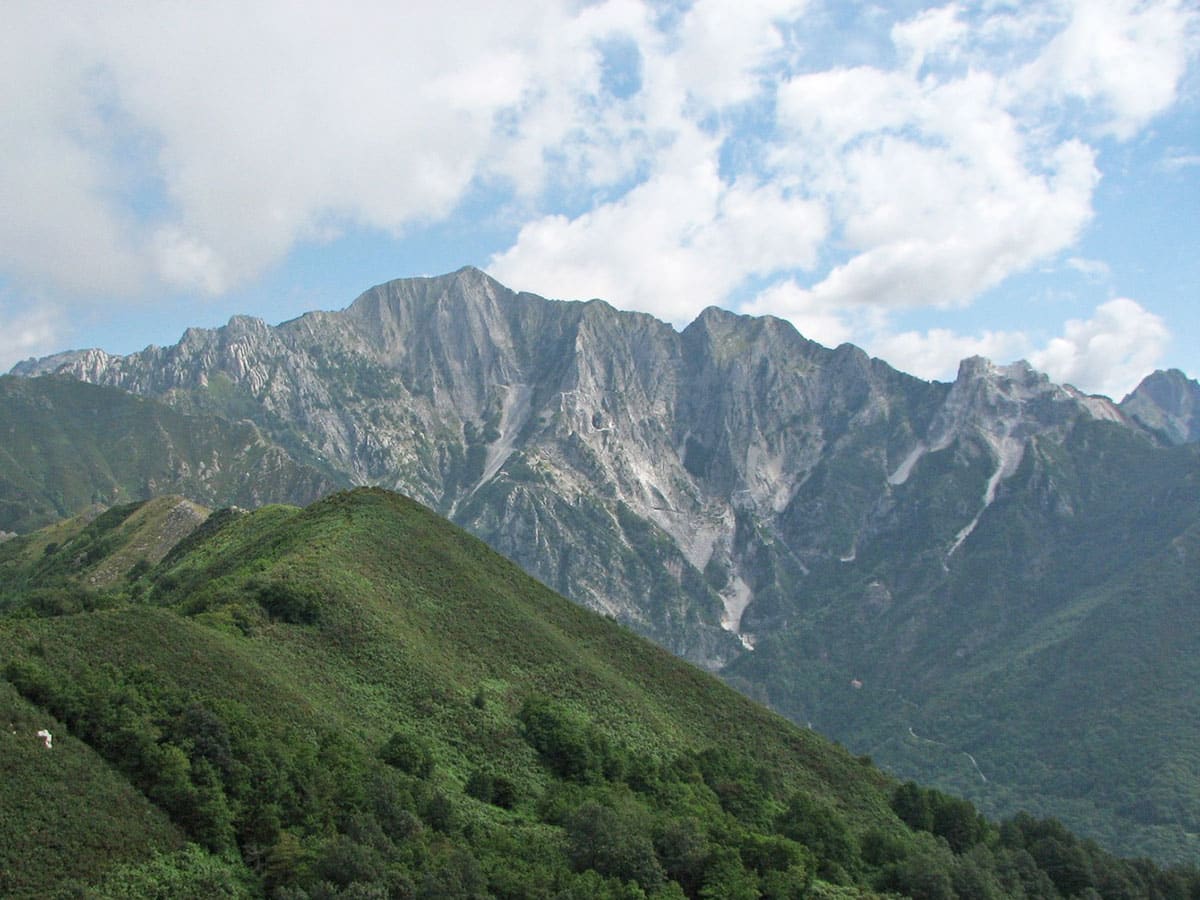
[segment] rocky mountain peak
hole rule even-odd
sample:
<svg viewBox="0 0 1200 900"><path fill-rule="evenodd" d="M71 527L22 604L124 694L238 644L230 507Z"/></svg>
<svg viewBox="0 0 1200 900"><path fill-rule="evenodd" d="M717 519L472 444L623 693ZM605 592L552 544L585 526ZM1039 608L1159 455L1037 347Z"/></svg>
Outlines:
<svg viewBox="0 0 1200 900"><path fill-rule="evenodd" d="M474 267L445 275L397 280L374 286L340 312L313 312L275 327L240 315L220 329L190 329L177 346L120 357L85 350L23 365L22 374L51 370L255 422L269 435L312 462L355 482L379 484L406 492L471 528L552 585L590 606L611 611L706 665L728 659L730 631L749 647L742 613L759 628L773 620L767 611L809 567L863 550L890 497L926 455L944 449L990 458L991 478L977 486L987 509L1000 482L1013 474L1031 437L1061 435L1081 416L1121 418L1097 399L1055 384L1024 361L1001 367L981 357L965 360L952 386L907 377L849 344L831 350L806 339L787 321L708 308L681 332L647 314L619 310L601 300L557 302L513 291ZM658 593L638 599L627 592L652 570ZM964 538L978 521L968 506L956 526ZM695 622L683 644L671 622L682 618Z"/></svg>
<svg viewBox="0 0 1200 900"><path fill-rule="evenodd" d="M241 316L221 328L189 330L178 344L121 357L81 350L21 364L19 374L53 371L165 400L177 407L245 421L322 475L400 490L464 526L556 590L635 628L695 662L739 678L801 721L846 721L854 735L867 699L902 716L885 735L927 753L906 717L935 682L954 686L976 657L1007 666L1009 637L1027 627L1038 643L1067 627L1054 605L1080 601L1119 576L1114 562L1159 551L1156 567L1192 565L1195 534L1196 448L1158 445L1196 440L1200 387L1177 372L1155 373L1121 404L1055 383L1024 360L1003 366L978 356L964 361L949 385L906 376L848 343L832 350L804 338L788 321L708 308L681 332L649 315L620 310L602 301L553 301L508 289L475 268L447 275L394 281L373 287L341 312L313 312L275 327ZM1195 577L1180 569L1180 609L1193 609ZM262 484L273 459L264 455L251 486ZM994 771L983 756L969 774ZM1132 586L1120 596L1159 596Z"/></svg>
<svg viewBox="0 0 1200 900"><path fill-rule="evenodd" d="M1085 395L1068 385L1056 384L1025 360L999 365L983 357L975 356L962 361L955 381L931 432L935 445L944 446L965 428L1022 438L1051 431L1060 431L1081 417L1121 421L1123 417L1113 404L1105 398Z"/></svg>
<svg viewBox="0 0 1200 900"><path fill-rule="evenodd" d="M1200 384L1177 369L1157 371L1146 377L1120 404L1120 410L1148 429L1160 435L1170 443L1175 445L1200 442Z"/></svg>
<svg viewBox="0 0 1200 900"><path fill-rule="evenodd" d="M65 351L38 359L32 357L13 366L11 374L27 377L33 377L69 369L73 373L77 371L81 380L91 380L106 369L116 358L97 348Z"/></svg>

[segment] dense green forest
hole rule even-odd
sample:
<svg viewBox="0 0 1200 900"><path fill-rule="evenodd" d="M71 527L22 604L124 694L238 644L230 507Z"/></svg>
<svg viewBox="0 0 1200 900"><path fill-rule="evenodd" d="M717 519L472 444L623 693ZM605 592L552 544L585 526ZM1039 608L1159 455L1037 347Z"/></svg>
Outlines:
<svg viewBox="0 0 1200 900"><path fill-rule="evenodd" d="M870 762L790 723L627 631L562 599L475 540L411 501L379 489L359 489L310 506L218 511L169 550L153 538L181 502L167 497L70 521L0 544L0 774L0 895L94 897L757 898L905 895L919 898L1060 897L1200 898L1200 872L1114 858L1051 820L1022 815L999 824L986 821L968 801L885 777Z"/></svg>
<svg viewBox="0 0 1200 900"><path fill-rule="evenodd" d="M923 551L916 536L933 527L952 535L955 526L937 508L960 494L938 494L939 466L963 474L950 451L930 457L903 487L914 500L856 561L856 573L837 561L814 567L795 590L807 603L725 671L740 687L767 685L758 696L795 721L808 722L893 771L969 798L989 815L1020 810L1051 814L1119 853L1190 864L1200 860L1200 711L1196 691L1200 670L1200 446L1152 447L1144 438L1112 422L1081 423L1062 441L1041 440L1029 448L968 540L950 559Z"/></svg>

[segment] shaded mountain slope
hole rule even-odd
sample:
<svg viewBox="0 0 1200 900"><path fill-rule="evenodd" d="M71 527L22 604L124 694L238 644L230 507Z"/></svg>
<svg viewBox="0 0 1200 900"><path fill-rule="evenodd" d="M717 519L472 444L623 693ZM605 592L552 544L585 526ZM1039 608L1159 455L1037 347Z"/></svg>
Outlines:
<svg viewBox="0 0 1200 900"><path fill-rule="evenodd" d="M1200 384L1176 369L1151 373L1121 403L1121 410L1145 427L1173 444L1200 442Z"/></svg>
<svg viewBox="0 0 1200 900"><path fill-rule="evenodd" d="M3 376L0 385L0 530L23 532L76 513L91 504L107 505L176 492L205 504L257 506L267 501L305 503L346 484L344 480L296 463L247 421L236 424L212 415L189 416L152 399L135 397L125 392L62 378L25 379Z"/></svg>
<svg viewBox="0 0 1200 900"><path fill-rule="evenodd" d="M1200 810L1196 685L1200 682L1200 554L1200 456L1195 445L1148 452L1143 439L1111 423L1094 422L1074 428L1062 441L1038 441L1000 491L977 528L949 560L901 551L915 534L932 526L933 515L900 517L878 540L896 549L859 559L857 578L815 570L810 579L820 600L730 669L731 676L774 686L768 698L777 709L845 740L888 767L930 779L972 797L986 809L1049 809L1118 847L1188 860L1196 860ZM795 676L789 683L776 677L784 669Z"/></svg>
<svg viewBox="0 0 1200 900"><path fill-rule="evenodd" d="M1143 598L1138 626L1150 635L1189 625L1197 599L1181 575L1177 597L1158 603L1158 575L1197 523L1195 444L1187 443L1188 380L1169 375L1170 391L1141 390L1160 415L1055 384L1023 362L1001 367L979 358L964 361L952 385L905 376L849 345L830 350L805 339L785 322L708 309L681 333L647 315L617 311L603 302L557 302L509 290L475 269L436 278L408 279L373 287L342 312L312 313L275 327L240 316L221 329L188 331L177 345L116 358L99 351L72 352L17 367L24 374L51 371L163 399L182 411L248 419L295 457L340 478L400 489L459 523L557 591L617 619L804 723L811 723L900 773L970 792L994 812L1044 807L1116 847L1178 860L1198 858L1194 803L1135 804L1125 798L1178 785L1186 798L1200 775L1178 748L1200 739L1191 717L1171 718L1176 696L1200 706L1188 656L1168 654L1161 677L1138 679L1117 617L1083 612L1110 608L1116 587ZM1072 684L1122 684L1113 701L1126 728L1089 733L1087 755L1030 736L1054 734L1064 709L1103 718L1109 701ZM944 745L950 735L978 735L966 750L997 760L985 786L964 754L904 736L923 728ZM1071 664L1070 679L1054 677L1034 691L1012 666L1037 650L1048 670ZM1124 767L1126 737L1136 731L1160 766L1145 774ZM1084 635L1114 652L1090 655L1070 650ZM1087 778L1102 786L1080 803Z"/></svg>

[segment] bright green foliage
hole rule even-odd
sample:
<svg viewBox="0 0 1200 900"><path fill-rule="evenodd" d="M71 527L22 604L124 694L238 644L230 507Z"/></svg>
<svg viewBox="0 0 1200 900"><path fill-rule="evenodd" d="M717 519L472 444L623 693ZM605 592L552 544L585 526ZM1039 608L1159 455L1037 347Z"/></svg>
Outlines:
<svg viewBox="0 0 1200 900"><path fill-rule="evenodd" d="M636 883L645 890L654 891L664 880L663 869L656 857L644 817L621 813L611 807L590 801L583 803L568 816L564 825L568 843L568 856L574 869L579 872L593 870L603 876Z"/></svg>
<svg viewBox="0 0 1200 900"><path fill-rule="evenodd" d="M781 719L628 632L557 597L473 540L411 502L382 491L361 489L301 510L274 506L251 514L220 513L156 564L123 570L103 604L57 616L31 616L28 593L57 578L72 582L71 533L31 538L7 557L27 588L13 587L0 626L0 702L22 738L0 733L0 894L142 897L163 885L169 896L619 898L868 896L879 889L945 897L1056 896L1095 890L1102 896L1172 896L1200 885L1197 873L1116 861L1053 824L1026 818L993 829L964 801L892 781L848 753ZM95 530L88 546L100 546L140 512L124 509ZM45 750L32 737L45 724L55 730L55 749Z"/></svg>
<svg viewBox="0 0 1200 900"><path fill-rule="evenodd" d="M379 751L379 757L387 764L407 774L428 780L434 769L433 753L425 740L419 736L399 731L392 735Z"/></svg>
<svg viewBox="0 0 1200 900"><path fill-rule="evenodd" d="M618 776L624 770L624 761L621 755L613 750L604 734L580 714L543 696L532 696L525 701L518 715L525 738L552 770L561 777L580 782L594 781Z"/></svg>
<svg viewBox="0 0 1200 900"><path fill-rule="evenodd" d="M243 867L205 852L192 843L172 854L157 854L145 861L117 866L107 872L97 885L66 886L61 895L97 898L101 900L156 900L161 897L182 900L216 900L251 897L257 895L256 886Z"/></svg>
<svg viewBox="0 0 1200 900"><path fill-rule="evenodd" d="M910 781L898 787L892 798L892 807L900 818L911 828L930 832L944 839L955 853L962 853L989 837L990 826L969 801L949 796L936 790L922 788Z"/></svg>
<svg viewBox="0 0 1200 900"><path fill-rule="evenodd" d="M502 775L495 775L483 769L479 769L472 773L464 788L467 794L481 801L506 809L513 809L518 801L517 788L511 780Z"/></svg>
<svg viewBox="0 0 1200 900"><path fill-rule="evenodd" d="M841 814L828 805L805 793L797 793L790 798L787 808L778 819L778 827L784 835L812 849L820 862L821 874L828 879L837 882L848 881L857 867L860 854L856 839Z"/></svg>

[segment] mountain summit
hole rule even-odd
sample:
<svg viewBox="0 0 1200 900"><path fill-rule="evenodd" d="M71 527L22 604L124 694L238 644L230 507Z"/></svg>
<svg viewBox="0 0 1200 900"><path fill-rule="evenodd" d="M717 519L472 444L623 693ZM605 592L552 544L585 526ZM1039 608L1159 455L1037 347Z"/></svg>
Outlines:
<svg viewBox="0 0 1200 900"><path fill-rule="evenodd" d="M812 723L893 768L966 791L994 813L1035 802L1116 845L1190 858L1200 826L1200 774L1187 742L1200 742L1200 724L1166 733L1149 725L1175 702L1159 680L1134 677L1140 644L1112 631L1137 595L1141 629L1171 640L1162 678L1194 686L1189 576L1200 515L1200 483L1190 387L1168 372L1166 392L1155 376L1120 405L1053 383L1023 362L1001 367L979 358L964 361L953 384L922 382L847 344L831 350L806 339L785 321L708 309L681 332L645 314L619 311L602 301L562 302L511 291L475 268L443 276L394 281L372 288L341 312L314 312L274 327L240 316L213 330L190 329L177 345L116 357L90 350L19 365L18 374L56 373L162 399L183 411L250 420L269 439L332 480L379 485L407 493L463 526L558 591L631 626L803 723ZM1128 735L1150 733L1163 764L1152 771L1120 768ZM1095 735L1085 714L1102 704L1087 684L1112 686L1103 708L1119 718ZM1095 750L1084 776L1070 748L1084 741ZM1068 678L1064 659L1099 644L1110 648L1104 660L1073 656ZM1164 799L1179 781L1173 770L1194 778L1177 802ZM1053 675L1039 694L1027 677L1040 665ZM1080 806L1080 777L1104 785Z"/></svg>
<svg viewBox="0 0 1200 900"><path fill-rule="evenodd" d="M1147 428L1158 433L1173 445L1200 441L1200 384L1176 369L1151 373L1121 403L1121 410Z"/></svg>
<svg viewBox="0 0 1200 900"><path fill-rule="evenodd" d="M847 345L832 351L805 339L783 320L740 316L711 307L681 333L648 315L619 311L601 301L557 302L510 290L469 266L445 277L396 280L369 290L341 313L314 312L274 328L242 316L215 330L189 329L178 344L118 358L96 350L68 353L17 366L17 374L53 372L164 399L184 409L252 419L301 460L341 477L403 490L473 531L548 583L586 605L610 613L698 662L717 668L754 643L754 629L772 623L788 582L823 561L866 550L878 512L926 453L959 444L992 459L992 471L979 491L985 508L1032 436L1061 430L1076 418L1122 418L1112 404L1053 385L1023 364L1000 369L981 359L966 361L951 388L907 376ZM944 548L948 555L978 509L961 520ZM816 501L816 493L838 494L837 502Z"/></svg>

